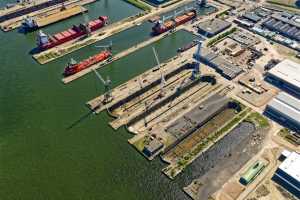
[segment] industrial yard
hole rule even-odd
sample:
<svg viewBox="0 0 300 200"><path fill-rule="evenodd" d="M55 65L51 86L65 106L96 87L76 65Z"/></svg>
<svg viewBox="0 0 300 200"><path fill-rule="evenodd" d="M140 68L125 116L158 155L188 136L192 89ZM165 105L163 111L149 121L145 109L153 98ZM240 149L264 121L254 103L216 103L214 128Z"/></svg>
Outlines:
<svg viewBox="0 0 300 200"><path fill-rule="evenodd" d="M0 128L1 160L3 167L0 171L0 195L1 199L91 199L110 199L231 200L296 200L300 198L300 80L300 12L297 1L229 0L23 0L12 3L6 0L0 6L1 44L6 51L1 50L0 64L4 75L0 78L1 102ZM22 188L17 192L12 192L12 184Z"/></svg>

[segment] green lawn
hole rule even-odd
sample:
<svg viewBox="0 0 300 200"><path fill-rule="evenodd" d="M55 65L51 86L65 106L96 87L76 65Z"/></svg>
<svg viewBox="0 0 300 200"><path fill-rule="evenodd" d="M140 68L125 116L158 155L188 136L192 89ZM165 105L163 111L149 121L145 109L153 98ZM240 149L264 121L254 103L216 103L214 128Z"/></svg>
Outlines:
<svg viewBox="0 0 300 200"><path fill-rule="evenodd" d="M254 112L252 113L248 116L246 120L254 123L260 128L265 128L270 126L268 125L270 125L268 120L263 116L260 113Z"/></svg>
<svg viewBox="0 0 300 200"><path fill-rule="evenodd" d="M298 8L296 4L297 0L269 0L266 2L273 4L281 5L284 6Z"/></svg>
<svg viewBox="0 0 300 200"><path fill-rule="evenodd" d="M124 0L127 2L145 11L148 11L152 9L145 3L140 0Z"/></svg>

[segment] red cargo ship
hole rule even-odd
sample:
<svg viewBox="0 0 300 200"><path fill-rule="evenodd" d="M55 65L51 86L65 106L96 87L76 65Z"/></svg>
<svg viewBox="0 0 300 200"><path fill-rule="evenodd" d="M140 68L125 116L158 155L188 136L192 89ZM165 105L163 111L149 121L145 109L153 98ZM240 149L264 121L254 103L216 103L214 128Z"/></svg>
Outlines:
<svg viewBox="0 0 300 200"><path fill-rule="evenodd" d="M107 59L111 57L112 55L110 51L105 50L105 51L100 52L100 53L93 56L85 60L80 62L81 63L77 63L73 60L71 60L71 61L65 69L63 75L66 77L77 73L91 66Z"/></svg>
<svg viewBox="0 0 300 200"><path fill-rule="evenodd" d="M41 31L39 32L37 40L37 44L40 50L46 50L75 39L97 30L101 28L106 25L107 25L108 21L108 17L106 16L100 16L98 19L88 22L87 26L82 24L78 25L80 26L75 26L75 25L70 29L67 30L56 34L52 36L49 36L45 34Z"/></svg>
<svg viewBox="0 0 300 200"><path fill-rule="evenodd" d="M164 22L159 21L152 27L152 31L154 35L158 35L172 29L193 19L197 16L197 11L193 9L181 15L176 17L175 19L169 20L163 23Z"/></svg>

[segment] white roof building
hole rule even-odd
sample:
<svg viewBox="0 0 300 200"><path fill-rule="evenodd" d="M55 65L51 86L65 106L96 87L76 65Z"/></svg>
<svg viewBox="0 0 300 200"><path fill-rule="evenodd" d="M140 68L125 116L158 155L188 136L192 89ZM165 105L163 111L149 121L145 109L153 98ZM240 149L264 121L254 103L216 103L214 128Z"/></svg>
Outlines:
<svg viewBox="0 0 300 200"><path fill-rule="evenodd" d="M286 59L278 64L274 67L268 72L268 79L269 77L274 84L278 83L287 89L296 94L300 94L300 64L290 60Z"/></svg>
<svg viewBox="0 0 300 200"><path fill-rule="evenodd" d="M300 184L300 154L296 153L297 152L292 152L282 163L279 167L279 168L291 177L298 181Z"/></svg>
<svg viewBox="0 0 300 200"><path fill-rule="evenodd" d="M280 165L276 171L272 179L294 195L299 198L300 196L300 154L296 153L297 152L292 152Z"/></svg>

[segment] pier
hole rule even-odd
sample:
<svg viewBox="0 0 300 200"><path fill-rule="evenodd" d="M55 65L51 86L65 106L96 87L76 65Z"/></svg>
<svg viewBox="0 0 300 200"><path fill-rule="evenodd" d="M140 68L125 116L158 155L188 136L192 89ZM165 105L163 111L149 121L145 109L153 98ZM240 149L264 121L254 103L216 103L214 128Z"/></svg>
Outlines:
<svg viewBox="0 0 300 200"><path fill-rule="evenodd" d="M29 13L25 16L36 18L34 17L41 17L58 14L59 13L61 12L62 5L60 4L45 8L44 9ZM1 22L0 24L0 28L5 32L11 31L20 27L21 27L22 23L24 20L24 15L13 18L6 21ZM98 0L72 0L64 3L64 5L67 9L71 8L75 6L83 6L92 3L96 2ZM82 13L87 11L87 9L83 8L82 9Z"/></svg>

